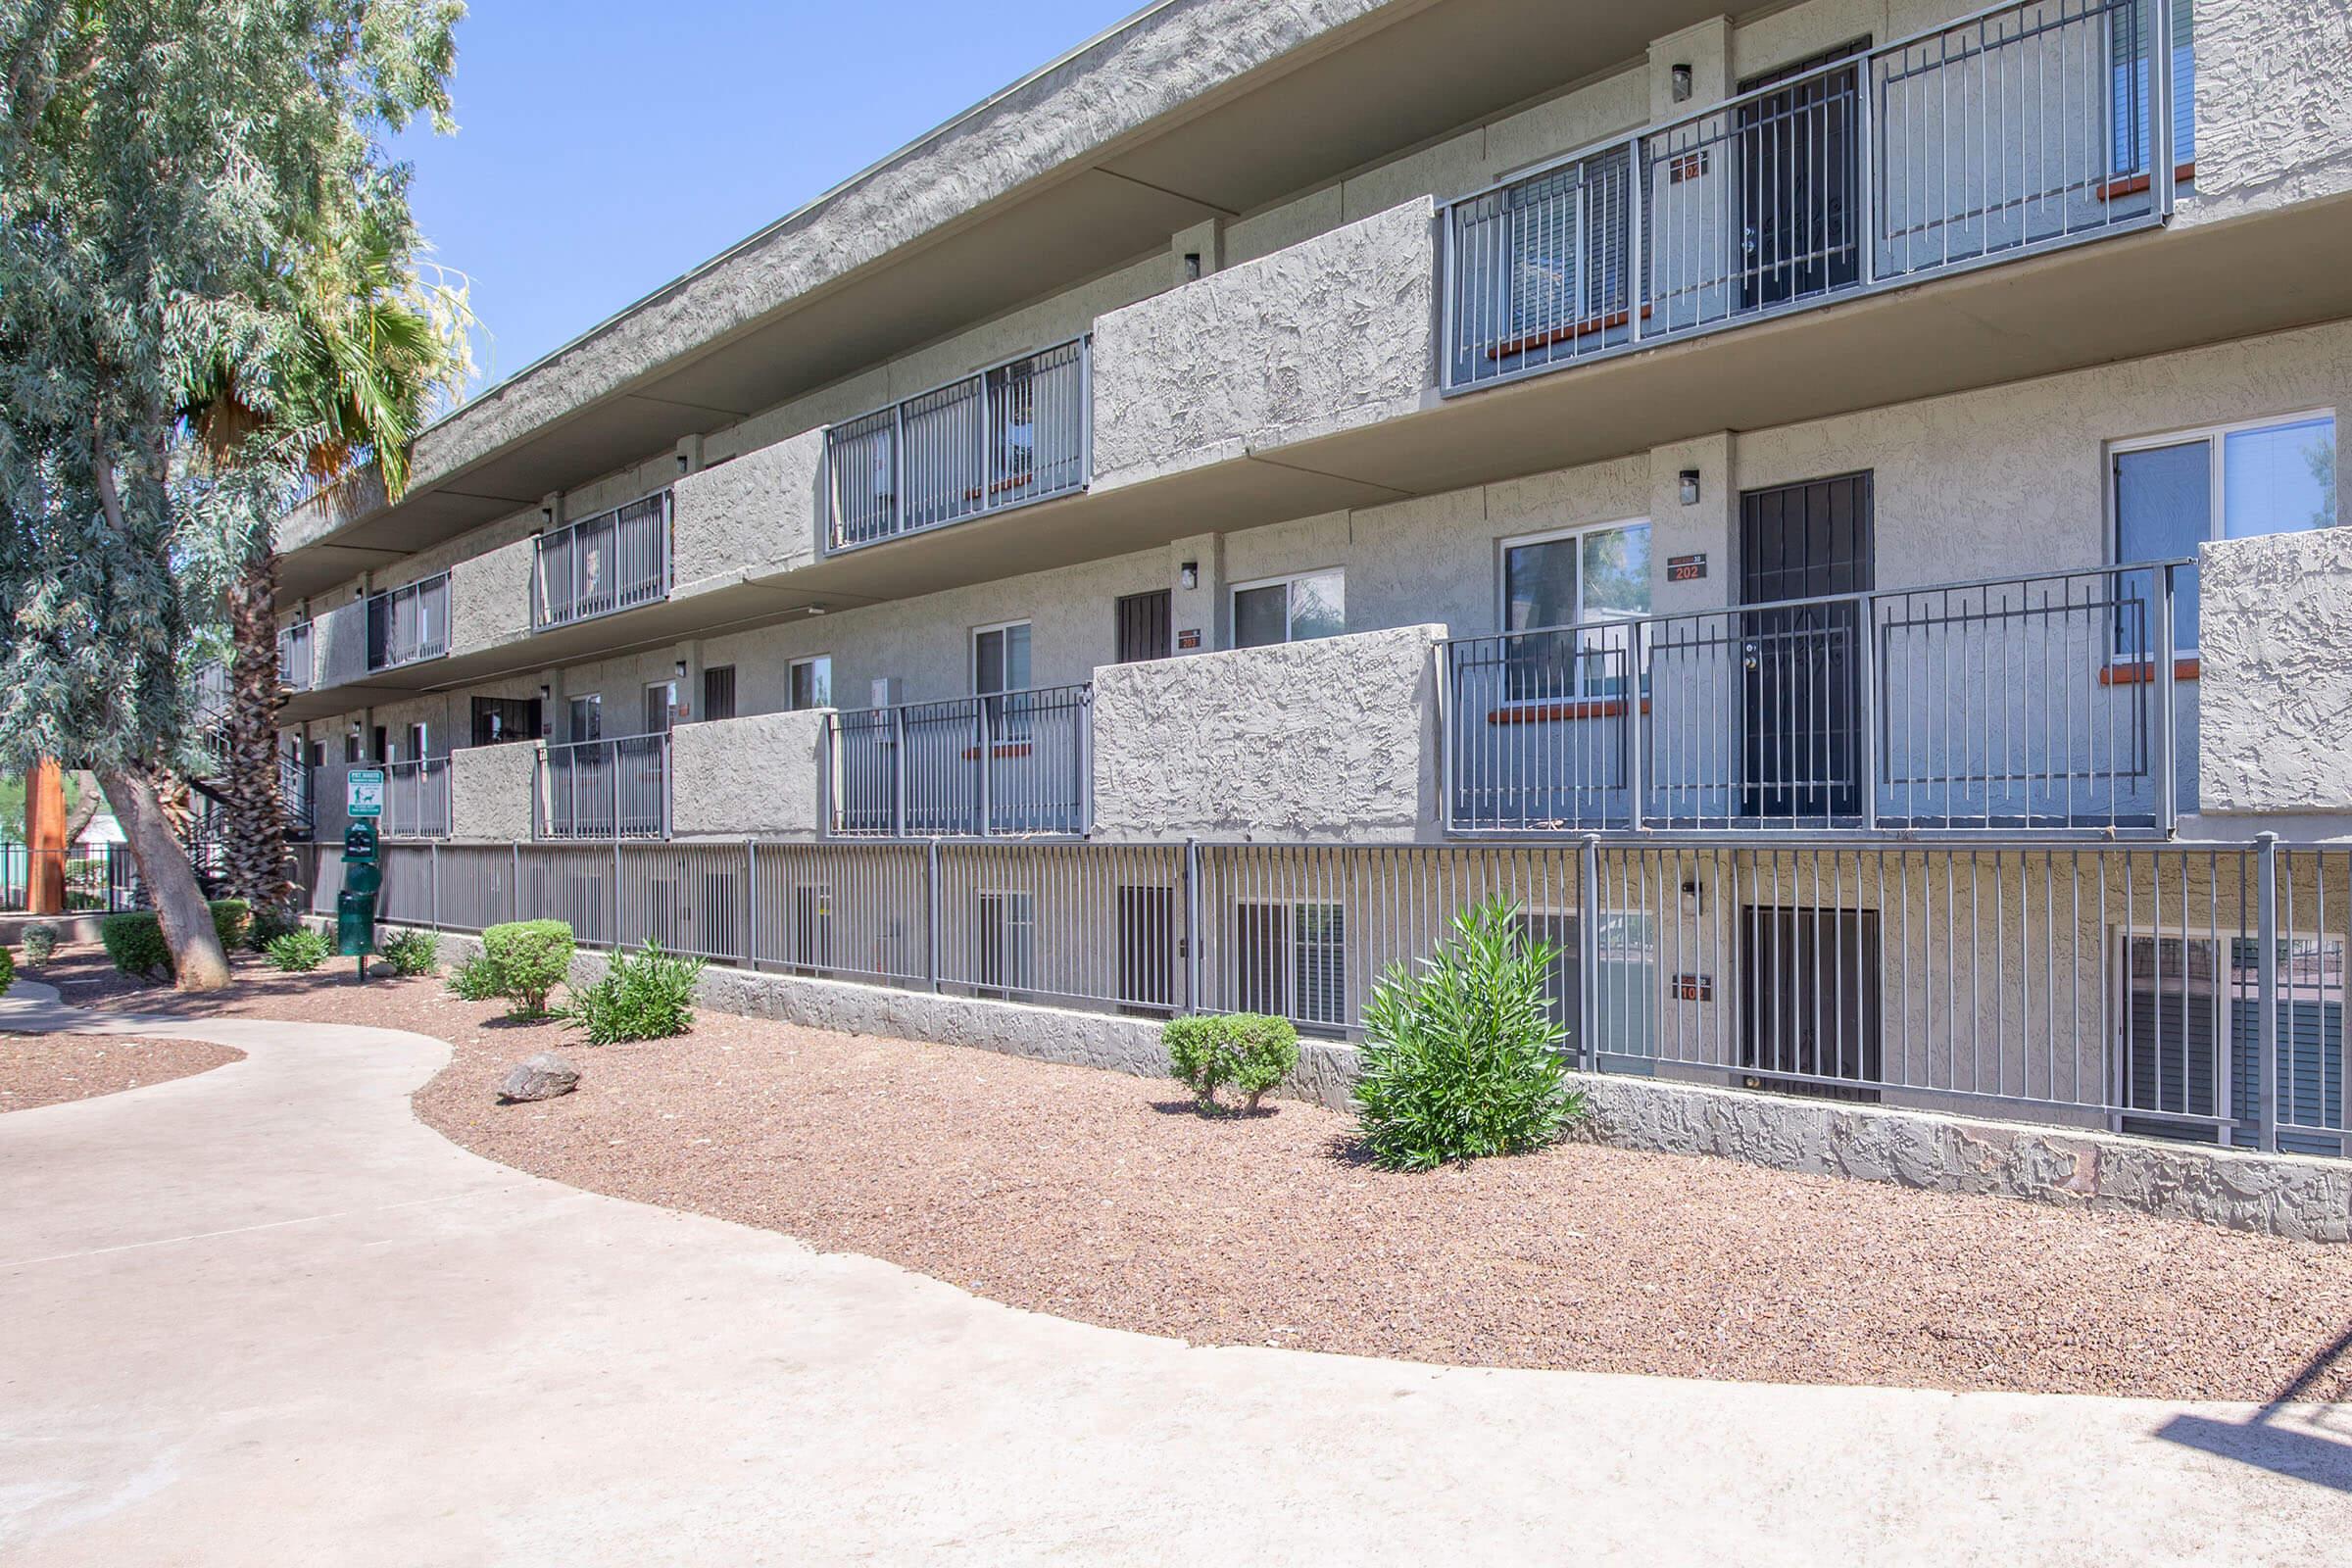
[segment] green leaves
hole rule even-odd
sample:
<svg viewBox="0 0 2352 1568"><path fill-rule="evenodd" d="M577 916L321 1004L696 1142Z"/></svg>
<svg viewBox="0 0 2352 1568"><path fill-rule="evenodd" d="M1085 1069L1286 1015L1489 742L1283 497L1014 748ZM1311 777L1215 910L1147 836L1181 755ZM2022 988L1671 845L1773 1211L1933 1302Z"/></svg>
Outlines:
<svg viewBox="0 0 2352 1568"><path fill-rule="evenodd" d="M1444 1163L1524 1152L1552 1142L1582 1109L1582 1099L1566 1082L1559 1047L1565 1035L1552 1018L1546 982L1559 954L1529 937L1515 904L1499 899L1457 914L1449 940L1415 971L1399 963L1383 976L1366 1004L1356 1100L1363 1136L1377 1163L1392 1169L1428 1169Z"/></svg>
<svg viewBox="0 0 2352 1568"><path fill-rule="evenodd" d="M1194 1091L1198 1106L1204 1114L1218 1110L1217 1090L1229 1086L1245 1097L1244 1111L1255 1111L1264 1093L1280 1084L1297 1066L1298 1055L1298 1030L1286 1019L1251 1012L1177 1017L1163 1026L1162 1041L1170 1055L1171 1075Z"/></svg>
<svg viewBox="0 0 2352 1568"><path fill-rule="evenodd" d="M693 1022L692 1001L705 963L701 957L684 958L666 954L651 940L639 954L614 953L604 977L588 987L575 987L562 1015L566 1025L581 1031L591 1045L603 1045L668 1038L688 1032Z"/></svg>

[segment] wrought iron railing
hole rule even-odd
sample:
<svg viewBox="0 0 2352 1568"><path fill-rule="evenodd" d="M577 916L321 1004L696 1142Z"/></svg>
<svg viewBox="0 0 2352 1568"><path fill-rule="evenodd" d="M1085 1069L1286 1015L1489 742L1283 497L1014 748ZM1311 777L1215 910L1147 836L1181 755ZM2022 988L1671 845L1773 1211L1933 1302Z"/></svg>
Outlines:
<svg viewBox="0 0 2352 1568"><path fill-rule="evenodd" d="M46 913L117 912L142 906L146 901L133 857L126 843L76 844L64 850L33 851L22 843L0 841L0 912L24 912L39 905Z"/></svg>
<svg viewBox="0 0 2352 1568"><path fill-rule="evenodd" d="M1446 824L1454 832L1777 829L2170 830L2186 776L2174 645L2177 562L1851 594L1454 638L1442 645Z"/></svg>
<svg viewBox="0 0 2352 1568"><path fill-rule="evenodd" d="M278 641L279 683L289 690L298 692L312 689L316 682L315 632L314 623L308 620L294 623L281 630Z"/></svg>
<svg viewBox="0 0 2352 1568"><path fill-rule="evenodd" d="M670 591L672 494L666 491L539 535L535 543L531 606L534 630L614 612L663 599Z"/></svg>
<svg viewBox="0 0 2352 1568"><path fill-rule="evenodd" d="M1554 162L1449 205L1444 225L1445 389L1460 390L1797 308L2160 221L2172 207L2174 178L2150 179L2150 170L2186 171L2192 122L2150 106L2186 103L2191 55L2173 24L2187 0L2029 0L1788 74L1681 119Z"/></svg>
<svg viewBox="0 0 2352 1568"><path fill-rule="evenodd" d="M1091 789L1091 685L1076 685L835 712L828 723L828 776L836 793L828 813L831 831L838 835L992 837L1082 834L1088 829Z"/></svg>
<svg viewBox="0 0 2352 1568"><path fill-rule="evenodd" d="M539 750L534 790L534 832L542 840L667 838L670 828L670 735L660 733L545 746Z"/></svg>
<svg viewBox="0 0 2352 1568"><path fill-rule="evenodd" d="M386 765L382 817L378 825L381 836L388 838L447 838L452 832L451 766L448 757L394 761Z"/></svg>
<svg viewBox="0 0 2352 1568"><path fill-rule="evenodd" d="M829 428L826 439L832 550L849 549L1085 489L1090 480L1092 420L1089 345L1083 337L996 367Z"/></svg>
<svg viewBox="0 0 2352 1568"><path fill-rule="evenodd" d="M369 597L367 603L368 669L380 670L446 656L450 642L451 575L448 571Z"/></svg>

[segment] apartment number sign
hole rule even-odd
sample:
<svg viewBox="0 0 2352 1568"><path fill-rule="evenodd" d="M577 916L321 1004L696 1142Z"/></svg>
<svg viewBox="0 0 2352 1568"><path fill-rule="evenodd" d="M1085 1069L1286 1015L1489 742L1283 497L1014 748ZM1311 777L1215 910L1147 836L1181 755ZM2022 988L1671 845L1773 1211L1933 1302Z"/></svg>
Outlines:
<svg viewBox="0 0 2352 1568"><path fill-rule="evenodd" d="M1707 575L1707 557L1703 552L1670 557L1667 563L1667 580L1671 582L1694 581L1704 579Z"/></svg>
<svg viewBox="0 0 2352 1568"><path fill-rule="evenodd" d="M1178 631L1176 638L1176 647L1182 651L1198 650L1201 643L1201 631L1198 628L1185 628Z"/></svg>
<svg viewBox="0 0 2352 1568"><path fill-rule="evenodd" d="M1674 975L1670 987L1670 997L1674 1000L1692 1002L1712 1001L1714 994L1714 976L1710 974L1685 972Z"/></svg>

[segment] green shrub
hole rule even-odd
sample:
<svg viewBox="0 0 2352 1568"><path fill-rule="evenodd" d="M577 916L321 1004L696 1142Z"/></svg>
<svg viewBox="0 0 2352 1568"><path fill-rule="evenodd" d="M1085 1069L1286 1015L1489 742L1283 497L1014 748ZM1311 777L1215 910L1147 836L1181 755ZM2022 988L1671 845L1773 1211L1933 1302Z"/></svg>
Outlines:
<svg viewBox="0 0 2352 1568"><path fill-rule="evenodd" d="M233 953L245 944L252 921L252 908L247 900L231 898L210 901L209 906L217 937L224 953Z"/></svg>
<svg viewBox="0 0 2352 1568"><path fill-rule="evenodd" d="M16 975L16 968L13 956L8 948L0 945L0 996L5 996L13 986Z"/></svg>
<svg viewBox="0 0 2352 1568"><path fill-rule="evenodd" d="M567 1027L580 1029L592 1046L668 1038L686 1033L692 1027L694 991L706 961L668 955L651 941L637 955L614 954L603 978L588 987L574 987L562 1016Z"/></svg>
<svg viewBox="0 0 2352 1568"><path fill-rule="evenodd" d="M302 928L301 917L290 907L279 905L252 909L245 937L245 944L256 952L267 953L278 938Z"/></svg>
<svg viewBox="0 0 2352 1568"><path fill-rule="evenodd" d="M1205 1112L1217 1109L1216 1091L1228 1085L1245 1097L1244 1110L1255 1111L1264 1093L1278 1085L1298 1063L1298 1031L1287 1019L1260 1014L1241 1013L1175 1018L1163 1027L1163 1043L1169 1054L1172 1075L1194 1091L1199 1107Z"/></svg>
<svg viewBox="0 0 2352 1568"><path fill-rule="evenodd" d="M449 977L448 988L451 994L464 1001L480 1002L495 1000L505 995L505 987L496 965L485 953L473 955L458 964Z"/></svg>
<svg viewBox="0 0 2352 1568"><path fill-rule="evenodd" d="M541 919L493 925L483 932L483 946L500 978L501 993L514 1004L513 1010L516 1016L544 1016L548 997L567 976L575 946L573 932L567 921Z"/></svg>
<svg viewBox="0 0 2352 1568"><path fill-rule="evenodd" d="M438 965L439 936L430 932L410 930L392 938L383 945L379 955L397 975L411 977L429 976Z"/></svg>
<svg viewBox="0 0 2352 1568"><path fill-rule="evenodd" d="M132 911L109 915L100 924L101 943L114 966L123 974L143 979L169 974L172 968L171 955L156 914L151 911Z"/></svg>
<svg viewBox="0 0 2352 1568"><path fill-rule="evenodd" d="M1583 1097L1566 1082L1559 1047L1565 1033L1553 1019L1545 985L1558 952L1531 939L1515 906L1498 899L1456 915L1450 938L1415 972L1400 963L1387 971L1366 1004L1356 1100L1363 1136L1376 1162L1390 1169L1428 1169L1444 1163L1528 1151L1556 1140L1567 1123L1584 1114Z"/></svg>
<svg viewBox="0 0 2352 1568"><path fill-rule="evenodd" d="M271 941L266 951L269 957L280 970L290 972L308 972L316 970L332 955L333 945L323 933L311 928L299 928L280 935Z"/></svg>
<svg viewBox="0 0 2352 1568"><path fill-rule="evenodd" d="M24 927L23 940L27 960L36 965L44 963L52 956L58 944L60 934L56 926L46 922L33 922Z"/></svg>

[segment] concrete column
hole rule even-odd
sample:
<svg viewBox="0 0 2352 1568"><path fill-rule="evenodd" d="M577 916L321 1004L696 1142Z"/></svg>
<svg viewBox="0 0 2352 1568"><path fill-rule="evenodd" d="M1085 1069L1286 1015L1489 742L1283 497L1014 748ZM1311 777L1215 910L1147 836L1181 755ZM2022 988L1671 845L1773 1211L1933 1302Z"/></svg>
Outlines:
<svg viewBox="0 0 2352 1568"><path fill-rule="evenodd" d="M1737 444L1735 435L1725 432L1651 449L1651 543L1654 609L1661 614L1724 607L1735 600L1738 507ZM1699 495L1695 503L1684 502L1683 474L1689 470L1696 473ZM1704 575L1672 580L1670 564L1679 559ZM1687 563L1692 555L1705 558L1701 564Z"/></svg>
<svg viewBox="0 0 2352 1568"><path fill-rule="evenodd" d="M1169 548L1169 572L1173 651L1179 655L1209 652L1223 648L1227 643L1225 578L1222 534L1209 533L1176 541ZM1194 586L1186 587L1183 567L1189 564L1196 567ZM1188 646L1188 633L1196 639Z"/></svg>

